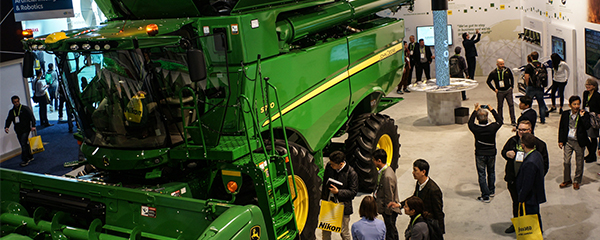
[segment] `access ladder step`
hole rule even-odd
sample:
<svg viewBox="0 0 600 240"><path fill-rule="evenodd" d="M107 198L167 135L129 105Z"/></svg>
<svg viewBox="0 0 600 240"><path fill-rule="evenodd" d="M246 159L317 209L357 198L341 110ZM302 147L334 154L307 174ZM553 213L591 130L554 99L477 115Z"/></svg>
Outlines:
<svg viewBox="0 0 600 240"><path fill-rule="evenodd" d="M277 188L281 186L285 183L287 182L287 175L280 175L282 176L278 176L274 178L273 179L273 188Z"/></svg>
<svg viewBox="0 0 600 240"><path fill-rule="evenodd" d="M289 201L290 197L290 195L288 194L281 194L280 196L276 198L276 203L278 207L279 205L279 209L280 208Z"/></svg>
<svg viewBox="0 0 600 240"><path fill-rule="evenodd" d="M293 220L294 214L293 212L284 212L286 213L281 213L276 215L273 219L273 223L275 228L277 229L280 228L284 226L288 223Z"/></svg>

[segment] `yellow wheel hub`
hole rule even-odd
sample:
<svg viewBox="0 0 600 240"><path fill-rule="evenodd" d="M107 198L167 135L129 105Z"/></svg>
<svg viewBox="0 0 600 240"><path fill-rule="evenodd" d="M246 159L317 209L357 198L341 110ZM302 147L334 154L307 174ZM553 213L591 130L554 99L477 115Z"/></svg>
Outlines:
<svg viewBox="0 0 600 240"><path fill-rule="evenodd" d="M392 140L388 134L383 134L378 141L377 146L377 148L382 149L386 152L387 156L387 159L386 164L389 166L391 166L393 155L393 150L394 152Z"/></svg>
<svg viewBox="0 0 600 240"><path fill-rule="evenodd" d="M308 193L307 188L303 180L298 176L294 175L292 180L292 176L288 176L288 180L292 194L292 198L296 197L294 191L294 187L292 181L295 181L297 193L298 194L297 198L293 201L294 207L294 211L296 218L297 225L299 232L302 232L308 218L309 204L309 197Z"/></svg>

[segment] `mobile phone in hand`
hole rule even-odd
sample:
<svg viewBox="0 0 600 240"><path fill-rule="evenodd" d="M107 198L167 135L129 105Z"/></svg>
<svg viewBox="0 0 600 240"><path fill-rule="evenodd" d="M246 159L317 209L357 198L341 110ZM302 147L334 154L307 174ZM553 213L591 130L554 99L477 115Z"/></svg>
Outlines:
<svg viewBox="0 0 600 240"><path fill-rule="evenodd" d="M480 105L480 108L485 109L489 109L488 105Z"/></svg>

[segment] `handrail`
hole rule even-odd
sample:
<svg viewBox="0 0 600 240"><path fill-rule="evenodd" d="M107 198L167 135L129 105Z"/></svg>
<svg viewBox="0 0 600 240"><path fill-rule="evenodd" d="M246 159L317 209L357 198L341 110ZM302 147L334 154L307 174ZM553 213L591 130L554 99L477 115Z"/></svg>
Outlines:
<svg viewBox="0 0 600 240"><path fill-rule="evenodd" d="M197 96L192 88L186 86L181 88L178 92L180 103L181 114L184 133L184 139L186 146L186 158L190 159L189 158L189 148L188 133L187 128L198 128L201 136L204 153L204 157L207 157L207 149L206 142L204 134L202 127L199 110L197 104ZM185 118L185 109L194 109L198 123L198 126L194 126L192 127L188 126ZM191 92L193 97L193 108L188 107L184 107L183 96L183 90L187 90Z"/></svg>
<svg viewBox="0 0 600 240"><path fill-rule="evenodd" d="M266 80L265 79L266 84L272 88L274 92L275 96L275 100L277 104L277 108L278 110L277 112L281 117L282 115L278 93L277 88ZM286 135L284 134L285 147L287 152L288 157L290 156L289 149L289 145L288 140ZM297 189L295 180L293 180L294 194L294 198L293 196L292 202L295 201L298 195L297 193ZM291 174L291 176L295 176L291 159L290 158L289 163ZM282 117L279 118L282 129L286 129ZM269 126L271 126L271 122L270 121Z"/></svg>

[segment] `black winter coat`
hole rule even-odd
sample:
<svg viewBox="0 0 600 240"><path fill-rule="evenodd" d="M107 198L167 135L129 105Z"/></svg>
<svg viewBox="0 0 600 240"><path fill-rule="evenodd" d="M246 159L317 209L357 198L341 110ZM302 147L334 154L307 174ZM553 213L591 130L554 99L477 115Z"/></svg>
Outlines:
<svg viewBox="0 0 600 240"><path fill-rule="evenodd" d="M505 159L507 161L505 169L505 175L504 180L510 183L516 181L516 175L514 165L515 162L514 158L509 158L506 153L511 150L517 152L517 145L519 141L519 137L518 134L509 139L504 146L501 152L501 154ZM549 169L549 158L546 143L539 139L540 138L535 137L536 140L535 145L536 151L540 152L542 156L544 168L544 175L546 175Z"/></svg>
<svg viewBox="0 0 600 240"><path fill-rule="evenodd" d="M349 215L353 213L352 202L358 191L358 178L357 174L354 170L350 165L346 163L344 167L338 172L332 168L330 164L326 166L323 179L322 194L321 199L326 200L332 200L328 199L330 192L329 187L330 187L327 183L329 178L336 180L343 183L343 187L336 186L339 190L338 194L334 195L337 201L344 204L344 215Z"/></svg>

